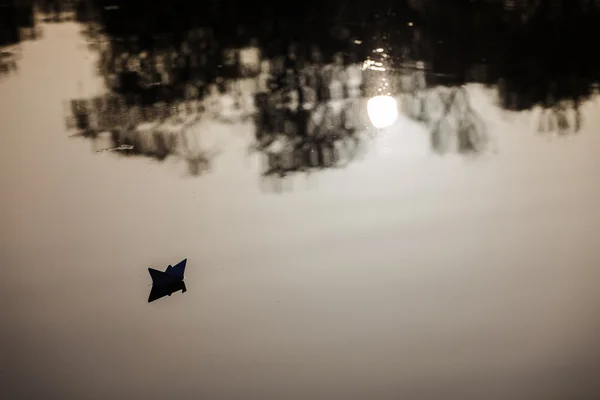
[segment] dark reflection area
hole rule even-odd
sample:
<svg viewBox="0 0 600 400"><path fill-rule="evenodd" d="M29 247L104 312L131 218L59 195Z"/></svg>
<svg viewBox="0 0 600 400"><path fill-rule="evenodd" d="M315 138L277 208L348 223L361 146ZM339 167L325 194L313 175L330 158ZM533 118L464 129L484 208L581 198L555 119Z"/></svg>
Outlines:
<svg viewBox="0 0 600 400"><path fill-rule="evenodd" d="M165 284L154 284L149 295L148 302L150 303L167 296L171 296L174 293L180 291L184 294L187 290L185 283L182 281L180 282L171 283Z"/></svg>
<svg viewBox="0 0 600 400"><path fill-rule="evenodd" d="M326 2L308 1L284 5L268 2L215 1L198 3L176 0L167 3L103 0L75 3L74 9L90 47L99 53L98 71L112 93L103 100L91 99L74 104L71 112L81 133L106 143L106 147L127 147L120 154L141 154L161 160L174 153L188 161L192 175L207 169L214 154L198 145L208 133L199 121L208 120L235 127L252 121L255 134L248 151L261 155L263 176L279 178L292 173L344 167L364 154L373 128L367 114L366 101L376 95L388 94L398 101L400 115L422 123L428 129L432 151L443 153L453 151L473 155L484 151L489 140L483 117L475 111L466 85L476 83L495 89L500 107L517 112L538 108L539 132L568 134L580 131L583 121L579 107L597 88L600 57L587 44L600 35L600 3L586 0L458 0L446 1L402 0L398 1L376 0L366 3L336 1Z"/></svg>
<svg viewBox="0 0 600 400"><path fill-rule="evenodd" d="M34 5L32 1L28 0L0 0L0 79L18 72L18 62L21 56L21 42L25 40L33 40L38 39L41 35L41 31L37 25L34 12Z"/></svg>
<svg viewBox="0 0 600 400"><path fill-rule="evenodd" d="M600 5L597 1L579 0L541 0L513 1L501 1L429 2L411 1L419 11L424 29L416 30L419 46L413 47L416 53L427 53L434 71L448 74L448 78L438 80L441 84L449 85L476 82L494 86L497 90L500 106L507 110L520 111L538 107L543 110L539 115L539 132L553 132L563 134L579 132L582 124L580 106L593 92L598 76L600 57L588 44L600 35Z"/></svg>
<svg viewBox="0 0 600 400"><path fill-rule="evenodd" d="M24 40L35 40L41 36L41 30L37 23L35 13L35 2L32 0L0 0L0 46L11 45L17 44Z"/></svg>

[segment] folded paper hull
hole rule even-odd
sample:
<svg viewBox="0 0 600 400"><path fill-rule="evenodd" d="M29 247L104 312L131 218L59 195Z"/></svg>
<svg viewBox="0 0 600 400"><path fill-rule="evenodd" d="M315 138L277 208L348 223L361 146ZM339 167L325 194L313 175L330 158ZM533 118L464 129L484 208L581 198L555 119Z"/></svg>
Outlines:
<svg viewBox="0 0 600 400"><path fill-rule="evenodd" d="M149 272L151 276L154 285L161 285L170 284L174 283L181 282L183 278L178 276L172 275L165 272L156 270L149 267Z"/></svg>

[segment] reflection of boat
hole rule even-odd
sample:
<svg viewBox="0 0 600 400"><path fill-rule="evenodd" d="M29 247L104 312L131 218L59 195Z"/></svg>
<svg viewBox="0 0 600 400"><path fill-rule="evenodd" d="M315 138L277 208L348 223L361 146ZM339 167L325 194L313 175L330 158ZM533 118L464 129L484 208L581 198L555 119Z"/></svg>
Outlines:
<svg viewBox="0 0 600 400"><path fill-rule="evenodd" d="M149 303L155 301L164 297L169 296L178 291L185 293L187 290L186 286L184 282L178 282L159 286L153 286L150 293L148 300Z"/></svg>

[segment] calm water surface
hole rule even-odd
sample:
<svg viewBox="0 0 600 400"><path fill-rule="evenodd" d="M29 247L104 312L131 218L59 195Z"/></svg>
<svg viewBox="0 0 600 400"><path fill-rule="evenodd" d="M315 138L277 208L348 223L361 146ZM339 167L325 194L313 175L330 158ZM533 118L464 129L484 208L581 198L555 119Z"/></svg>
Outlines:
<svg viewBox="0 0 600 400"><path fill-rule="evenodd" d="M497 151L475 158L431 155L424 127L402 116L384 135L375 136L368 156L345 169L292 177L291 189L279 195L262 191L259 179L260 160L245 153L252 126L214 124L209 132L225 143L210 172L198 180L188 177L185 164L91 152L89 140L70 138L64 127L63 102L79 96L103 93L102 83L93 71L94 54L85 47L75 23L45 25L44 39L23 44L19 73L0 82L0 147L5 151L0 163L3 275L0 281L2 363L1 381L8 398L110 399L399 399L594 399L600 394L596 381L599 366L599 236L600 230L598 162L600 120L596 98L581 106L587 123L578 136L548 139L535 134L533 112L506 113L495 106L492 92L471 84L472 104L482 113ZM149 267L160 269L188 257L187 291L148 305Z"/></svg>

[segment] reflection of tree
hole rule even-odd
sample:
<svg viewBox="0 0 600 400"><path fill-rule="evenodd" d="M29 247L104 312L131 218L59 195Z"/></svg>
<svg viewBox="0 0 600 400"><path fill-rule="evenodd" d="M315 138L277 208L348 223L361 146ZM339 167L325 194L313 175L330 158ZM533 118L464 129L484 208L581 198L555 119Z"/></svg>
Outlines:
<svg viewBox="0 0 600 400"><path fill-rule="evenodd" d="M487 136L485 126L482 120L471 104L468 89L463 85L431 85L427 87L425 80L425 67L422 62L418 62L415 66L403 67L395 71L395 80L399 81L401 106L405 114L409 117L426 124L429 130L432 150L438 153L444 153L450 150L451 142L455 143L455 150L461 153L472 153L482 151L487 141ZM452 76L445 74L436 74L439 80L452 80ZM434 75L429 70L428 75Z"/></svg>
<svg viewBox="0 0 600 400"><path fill-rule="evenodd" d="M302 112L301 118L306 118L307 132L303 135L294 134L295 129L267 132L260 132L261 142L257 147L264 155L263 175L274 175L282 177L295 172L344 167L359 155L363 144L351 117L352 103L347 101L344 109L337 109L329 103L320 103L312 112ZM299 125L291 119L298 116L297 112L287 113L287 122L294 127Z"/></svg>
<svg viewBox="0 0 600 400"><path fill-rule="evenodd" d="M181 153L182 157L187 163L189 172L191 176L198 176L210 169L211 162L214 155L201 147L198 141L198 137L195 135L189 135L185 133L181 135L182 145Z"/></svg>
<svg viewBox="0 0 600 400"><path fill-rule="evenodd" d="M513 10L503 10L504 2L442 1L431 0L427 2L410 1L409 4L423 16L423 26L419 28L422 35L421 46L436 73L447 73L456 77L450 81L437 80L437 84L458 85L474 77L486 84L500 83L499 90L502 106L507 109L520 110L530 109L537 105L544 107L558 120L563 119L562 103L566 101L579 104L589 96L591 84L599 80L600 56L589 48L590 39L600 35L600 4L586 1L562 0L532 1L526 4L516 2ZM466 73L470 70L477 73Z"/></svg>
<svg viewBox="0 0 600 400"><path fill-rule="evenodd" d="M198 104L177 103L173 104L159 103L147 106L134 105L127 107L123 97L111 95L97 97L90 100L72 100L66 120L68 129L77 131L79 135L102 142L104 148L119 148L119 154L130 156L142 156L161 161L172 155L186 161L191 175L198 175L209 168L216 152L202 146L198 137L203 134L198 128L202 115L197 108Z"/></svg>
<svg viewBox="0 0 600 400"><path fill-rule="evenodd" d="M4 76L18 71L18 66L17 61L18 55L16 51L0 50L0 78Z"/></svg>
<svg viewBox="0 0 600 400"><path fill-rule="evenodd" d="M599 37L600 15L584 8L584 2L569 0L531 2L534 6L503 13L503 1L439 0L375 0L359 8L338 0L330 2L306 1L289 6L260 0L252 3L236 1L189 2L181 0L160 5L148 5L138 0L127 2L119 16L111 19L107 31L114 34L133 33L148 37L166 31L173 33L166 41L172 41L176 50L189 28L201 26L212 33L197 41L195 51L213 54L194 78L200 89L216 79L216 73L206 71L220 64L219 55L222 49L245 45L244 38L255 37L274 44L261 48L263 55L268 55L273 68L270 93L257 96L256 139L253 149L265 156L264 175L282 177L297 171L308 171L343 166L358 156L363 146L358 131L364 127L350 124L344 113L334 112L328 105L335 86L323 84L326 75L334 75L341 65L326 65L338 50L359 58L372 51L375 44L389 52L390 69L401 70L409 84L400 83L393 94L399 94L406 114L426 125L430 131L432 148L440 153L456 149L460 153L481 152L487 140L485 126L471 105L468 92L462 85L472 81L497 86L502 107L513 110L522 110L540 106L544 109L540 115L540 131L566 133L579 131L581 124L580 105L590 94L590 84L599 80L600 53L589 51L590 38ZM167 102L180 97L190 82L174 67L174 73L156 94ZM202 170L210 157L200 151L188 150L183 156L189 163L192 175ZM156 71L139 73L142 78L164 72L164 59L158 56ZM134 129L124 129L120 137L133 143L137 134ZM326 57L316 57L306 49L317 43ZM89 29L89 36L98 37L98 29ZM562 11L557 13L550 4L562 5ZM308 21L311 26L310 32L301 29ZM143 7L146 15L133 18ZM116 4L115 0L101 0L107 4ZM190 143L186 148L195 149L197 144ZM119 41L113 40L112 45L117 49ZM155 93L145 88L141 93ZM153 77L152 85L161 80Z"/></svg>
<svg viewBox="0 0 600 400"><path fill-rule="evenodd" d="M119 17L106 17L109 32L119 32L151 34L168 31L176 35L194 24L217 25L217 40L229 44L235 34L229 23L241 26L246 36L278 41L284 48L286 42L319 43L325 50L339 45L339 50L346 51L348 35L332 35L329 31L351 31L350 35L361 35L365 44L371 42L371 38L385 39L400 58L407 54L413 58L428 61L437 72L456 76L454 84L462 84L470 78L468 73L474 65L485 66L487 83L496 83L498 77L504 78L518 98L517 107L524 108L542 102L553 81L563 88L568 77L578 76L581 81L571 93L560 92L556 100L585 96L585 87L598 78L599 58L597 52L589 51L589 40L598 36L600 26L598 8L593 1L555 0L517 2L514 10L506 10L504 1L440 0L376 0L357 6L339 0L328 2L305 0L292 6L262 0L250 3L239 0L196 2L174 0L167 3L145 2L128 0L120 3ZM115 0L92 0L99 5L116 4ZM308 23L311 27L308 33L302 27Z"/></svg>
<svg viewBox="0 0 600 400"><path fill-rule="evenodd" d="M560 135L565 135L571 133L578 133L581 127L582 121L579 102L562 102L551 107L543 108L540 113L539 117L538 130L541 133L556 133Z"/></svg>
<svg viewBox="0 0 600 400"><path fill-rule="evenodd" d="M437 95L442 105L442 112L436 119L430 122L429 126L431 138L431 144L434 151L441 153L448 151L449 142L454 139L456 143L456 150L460 153L472 153L481 151L486 142L486 138L485 125L477 113L471 106L468 92L466 88L462 86L450 88L448 94L438 90Z"/></svg>

